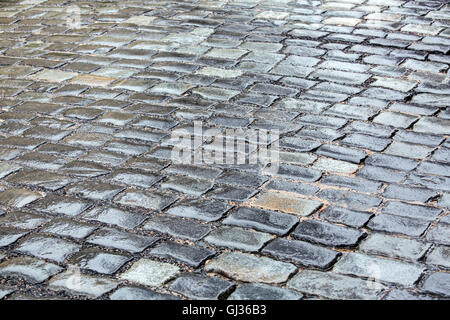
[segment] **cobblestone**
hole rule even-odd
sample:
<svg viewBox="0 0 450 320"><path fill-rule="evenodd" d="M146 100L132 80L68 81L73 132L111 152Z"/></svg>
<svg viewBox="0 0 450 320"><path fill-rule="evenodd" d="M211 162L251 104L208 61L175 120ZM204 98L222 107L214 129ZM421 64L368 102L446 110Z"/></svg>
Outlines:
<svg viewBox="0 0 450 320"><path fill-rule="evenodd" d="M402 284L406 286L411 286L416 282L425 269L416 265L380 258L368 256L357 253L348 253L336 264L333 270L340 273L363 276L368 277L372 277L377 280Z"/></svg>
<svg viewBox="0 0 450 320"><path fill-rule="evenodd" d="M331 299L349 299L353 300L370 299L375 299L379 298L384 289L383 285L374 283L372 284L368 281L356 278L353 278L332 273L327 273L310 270L304 270L292 278L288 283L288 287L306 293L325 297Z"/></svg>
<svg viewBox="0 0 450 320"><path fill-rule="evenodd" d="M448 273L450 164L450 105L448 80L450 35L448 5L442 1L385 0L307 1L170 1L91 1L72 3L56 0L0 1L0 292L0 299L237 299L448 299ZM193 149L191 161L176 161L173 147L182 146ZM265 146L276 149L277 162L269 158ZM72 9L80 8L79 24L73 24ZM231 148L219 162L221 147ZM81 268L79 282L71 281ZM180 141L188 133L192 140ZM270 139L260 139L270 131Z"/></svg>
<svg viewBox="0 0 450 320"><path fill-rule="evenodd" d="M213 300L218 299L224 295L228 291L233 287L233 283L216 277L206 277L201 275L195 274L189 274L178 278L170 285L170 289L174 291L182 294L192 299L209 300Z"/></svg>
<svg viewBox="0 0 450 320"><path fill-rule="evenodd" d="M295 266L289 263L281 262L265 257L261 257L238 252L234 252L230 253L225 253L208 262L205 267L205 271L210 272L215 272L223 274L235 279L249 282L280 283L286 281L291 274L296 270Z"/></svg>

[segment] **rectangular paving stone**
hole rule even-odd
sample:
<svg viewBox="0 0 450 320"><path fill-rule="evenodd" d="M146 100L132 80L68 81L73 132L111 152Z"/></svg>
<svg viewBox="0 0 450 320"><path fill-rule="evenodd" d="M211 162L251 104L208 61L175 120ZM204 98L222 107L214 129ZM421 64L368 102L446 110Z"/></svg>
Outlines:
<svg viewBox="0 0 450 320"><path fill-rule="evenodd" d="M0 219L0 223L2 227L23 229L28 230L32 230L37 228L41 226L50 220L49 218L38 214L21 211L13 211L1 216Z"/></svg>
<svg viewBox="0 0 450 320"><path fill-rule="evenodd" d="M21 169L22 167L16 164L4 162L5 161L1 161L0 164L0 179L2 179L10 174L15 172Z"/></svg>
<svg viewBox="0 0 450 320"><path fill-rule="evenodd" d="M226 253L223 253L216 258L208 261L205 266L205 272L215 272L237 280L248 282L252 282L273 283L273 284L285 282L291 274L295 272L296 268L293 264L277 261L269 258L238 252L230 252Z"/></svg>
<svg viewBox="0 0 450 320"><path fill-rule="evenodd" d="M324 210L320 212L320 217L334 223L344 224L352 227L359 228L363 227L369 220L374 214L366 212L351 210L343 207L333 206L329 206Z"/></svg>
<svg viewBox="0 0 450 320"><path fill-rule="evenodd" d="M342 259L337 262L333 269L334 272L364 277L372 278L380 281L400 284L404 286L413 286L425 269L418 265L370 256L358 253L347 253Z"/></svg>
<svg viewBox="0 0 450 320"><path fill-rule="evenodd" d="M351 178L343 176L338 175L334 175L328 174L330 175L325 176L321 179L321 183L325 184L330 185L349 188L361 192L369 192L374 193L380 188L382 184L363 179L353 177Z"/></svg>
<svg viewBox="0 0 450 320"><path fill-rule="evenodd" d="M35 284L40 283L46 280L52 276L62 271L62 268L52 263L49 263L39 259L28 257L22 256L24 257L15 257L6 261L0 264L0 275L5 276L24 279L28 282Z"/></svg>
<svg viewBox="0 0 450 320"><path fill-rule="evenodd" d="M48 196L35 202L32 206L35 210L41 211L47 213L62 215L75 216L81 213L91 206L90 202L73 198L63 196L53 195L48 195Z"/></svg>
<svg viewBox="0 0 450 320"><path fill-rule="evenodd" d="M372 233L368 238L363 241L360 247L361 251L368 253L378 254L393 258L401 258L414 261L419 260L427 251L431 245L426 243L411 239L390 236L378 233Z"/></svg>
<svg viewBox="0 0 450 320"><path fill-rule="evenodd" d="M294 165L284 164L280 164L275 172L271 173L274 175L295 180L300 180L308 182L314 182L320 179L322 175L320 171L313 169Z"/></svg>
<svg viewBox="0 0 450 320"><path fill-rule="evenodd" d="M214 277L208 277L197 274L188 274L180 277L175 280L170 286L170 290L177 292L186 296L193 299L200 300L208 299L209 300L215 300L221 297L235 285L232 282L224 280L220 278Z"/></svg>
<svg viewBox="0 0 450 320"><path fill-rule="evenodd" d="M125 232L109 228L105 228L97 231L87 239L87 243L95 244L101 246L110 247L118 249L127 251L132 253L136 253L141 252L148 247L158 240L158 238L130 233Z"/></svg>
<svg viewBox="0 0 450 320"><path fill-rule="evenodd" d="M162 210L174 202L176 198L172 196L168 196L164 194L157 192L147 192L135 189L128 189L118 195L114 198L114 202L122 205L134 207L141 207L146 209L155 210Z"/></svg>
<svg viewBox="0 0 450 320"><path fill-rule="evenodd" d="M120 288L110 295L110 300L179 300L179 298L173 295L163 294L155 291L132 286L125 286Z"/></svg>
<svg viewBox="0 0 450 320"><path fill-rule="evenodd" d="M238 286L236 290L228 297L228 300L300 300L303 296L302 294L291 290L278 287L262 284L245 283Z"/></svg>
<svg viewBox="0 0 450 320"><path fill-rule="evenodd" d="M213 182L205 180L192 178L188 177L178 176L169 176L168 179L161 183L161 189L170 189L188 194L194 196L200 196L212 188Z"/></svg>
<svg viewBox="0 0 450 320"><path fill-rule="evenodd" d="M178 274L180 269L177 266L167 263L160 262L142 258L133 264L127 271L120 275L120 279L129 281L148 286L158 287L161 286L168 281L174 278Z"/></svg>
<svg viewBox="0 0 450 320"><path fill-rule="evenodd" d="M426 259L426 263L446 268L450 268L450 248L447 246L437 246L428 256Z"/></svg>
<svg viewBox="0 0 450 320"><path fill-rule="evenodd" d="M347 161L353 163L358 164L368 155L364 151L356 149L348 148L340 146L332 145L322 145L316 152L321 155L339 160Z"/></svg>
<svg viewBox="0 0 450 320"><path fill-rule="evenodd" d="M211 191L206 195L212 197L213 199L222 200L237 201L241 202L247 200L258 192L253 189L239 187L225 186L217 186Z"/></svg>
<svg viewBox="0 0 450 320"><path fill-rule="evenodd" d="M317 243L329 246L340 247L351 247L357 245L359 241L365 234L365 233L359 230L350 228L327 223L315 220L307 220L299 223L298 225L292 233L293 236L302 240L314 243Z"/></svg>
<svg viewBox="0 0 450 320"><path fill-rule="evenodd" d="M51 223L47 224L42 230L42 232L60 236L64 237L68 237L76 239L84 239L96 230L97 226L90 225L86 223L71 220L67 219L54 219Z"/></svg>
<svg viewBox="0 0 450 320"><path fill-rule="evenodd" d="M0 140L0 146L6 147L9 148L16 148L28 150L32 150L36 148L45 142L46 141L40 140L42 139L28 138L17 136L18 137L13 136L14 137L8 137L4 139Z"/></svg>
<svg viewBox="0 0 450 320"><path fill-rule="evenodd" d="M410 171L417 167L418 163L417 161L412 159L401 157L386 154L374 153L366 159L365 163L369 165L378 166L391 169L406 171Z"/></svg>
<svg viewBox="0 0 450 320"><path fill-rule="evenodd" d="M450 132L449 125L450 127L450 120L434 118L425 117L420 119L415 124L413 128L414 131L433 134L439 134L448 135Z"/></svg>
<svg viewBox="0 0 450 320"><path fill-rule="evenodd" d="M131 258L127 256L117 254L113 254L95 249L87 249L81 251L74 255L70 259L70 264L75 265L82 269L89 270L99 273L104 274L113 274L118 270L127 262L131 260Z"/></svg>
<svg viewBox="0 0 450 320"><path fill-rule="evenodd" d="M109 177L113 182L121 184L133 185L139 187L145 188L149 188L161 179L161 176L154 174L139 171L135 170L124 169L120 169L113 172Z"/></svg>
<svg viewBox="0 0 450 320"><path fill-rule="evenodd" d="M349 72L343 71L335 71L319 69L320 70L315 71L311 74L310 74L309 78L346 84L355 85L360 85L370 78L370 75L362 73Z"/></svg>
<svg viewBox="0 0 450 320"><path fill-rule="evenodd" d="M437 196L437 192L433 191L429 189L417 187L412 187L404 185L389 185L385 190L383 194L386 198L397 199L411 201L416 201L425 202L434 197Z"/></svg>
<svg viewBox="0 0 450 320"><path fill-rule="evenodd" d="M194 241L199 240L209 233L211 230L210 226L191 220L183 219L176 217L164 215L162 216L155 216L147 220L147 221L143 227L143 229L156 231L162 233L167 233L175 237L179 238L188 239Z"/></svg>
<svg viewBox="0 0 450 320"><path fill-rule="evenodd" d="M429 241L437 243L446 245L450 245L449 237L450 231L450 224L449 224L442 222L432 228L427 232L426 239Z"/></svg>
<svg viewBox="0 0 450 320"><path fill-rule="evenodd" d="M369 229L391 233L398 233L414 237L418 237L422 235L429 225L429 221L424 220L420 219L416 219L387 214L379 214L369 221L367 225Z"/></svg>
<svg viewBox="0 0 450 320"><path fill-rule="evenodd" d="M329 158L321 158L316 161L312 167L312 168L323 171L327 172L342 173L351 173L355 172L358 168L358 165L345 161L337 160Z"/></svg>
<svg viewBox="0 0 450 320"><path fill-rule="evenodd" d="M302 270L288 282L288 287L299 291L308 294L316 295L338 300L342 299L349 300L375 300L380 298L382 293L387 288L379 283L341 275L330 272L322 272L311 270Z"/></svg>
<svg viewBox="0 0 450 320"><path fill-rule="evenodd" d="M251 230L248 230L236 227L225 226L221 226L210 233L205 239L205 241L216 246L228 247L248 251L257 251L267 242L274 238L269 234Z"/></svg>
<svg viewBox="0 0 450 320"><path fill-rule="evenodd" d="M0 286L0 299L2 299L6 296L14 292L15 291L17 290L11 287L4 286Z"/></svg>
<svg viewBox="0 0 450 320"><path fill-rule="evenodd" d="M150 254L158 257L171 258L181 262L182 263L195 267L197 267L201 264L207 259L215 254L215 252L205 247L194 245L182 244L172 241L166 241L155 246L149 253Z"/></svg>
<svg viewBox="0 0 450 320"><path fill-rule="evenodd" d="M335 189L324 189L318 193L317 197L325 199L332 203L340 205L348 206L350 208L358 210L369 210L370 208L379 206L381 202L380 198L370 196L365 194Z"/></svg>
<svg viewBox="0 0 450 320"><path fill-rule="evenodd" d="M137 213L122 210L118 208L112 207L100 206L102 207L96 207L88 211L83 215L83 219L102 222L107 224L111 224L116 225L120 227L129 229L133 229L142 223L147 217L144 215Z"/></svg>
<svg viewBox="0 0 450 320"><path fill-rule="evenodd" d="M41 258L53 260L61 263L71 254L79 250L81 246L74 243L56 238L37 235L35 235L27 238L19 244L15 250L18 252L29 254Z"/></svg>
<svg viewBox="0 0 450 320"><path fill-rule="evenodd" d="M301 216L306 216L310 215L321 207L322 203L318 201L306 199L301 198L274 192L263 192L253 203L253 205L265 209L279 211L296 215Z"/></svg>
<svg viewBox="0 0 450 320"><path fill-rule="evenodd" d="M427 147L422 145L413 144L399 141L394 141L385 151L386 153L401 157L416 159L421 159L425 158L432 152L434 148Z"/></svg>
<svg viewBox="0 0 450 320"><path fill-rule="evenodd" d="M222 202L211 200L190 199L186 199L178 202L166 211L167 213L172 215L177 216L188 218L193 218L210 222L211 221L215 221L219 219L232 207Z"/></svg>
<svg viewBox="0 0 450 320"><path fill-rule="evenodd" d="M387 213L401 216L415 218L419 218L425 220L432 221L436 219L442 212L440 209L431 207L411 204L400 202L389 201L386 205L382 210L383 213Z"/></svg>
<svg viewBox="0 0 450 320"><path fill-rule="evenodd" d="M67 192L72 195L78 195L84 198L95 200L109 200L113 198L118 193L125 189L125 188L117 185L113 185L108 183L97 182L91 181L84 181L82 182L76 183L69 186L66 189Z"/></svg>
<svg viewBox="0 0 450 320"><path fill-rule="evenodd" d="M21 230L3 227L0 227L0 247L4 247L8 246L12 244L25 235L29 232Z"/></svg>
<svg viewBox="0 0 450 320"><path fill-rule="evenodd" d="M291 215L272 211L257 209L246 207L240 207L239 209L227 217L223 222L223 224L234 225L241 227L254 229L278 235L283 235L290 231L294 225L298 222L298 219Z"/></svg>
<svg viewBox="0 0 450 320"><path fill-rule="evenodd" d="M14 188L12 189L8 189L0 193L0 203L4 206L14 207L17 208L21 208L30 203L44 196L41 193L18 188Z"/></svg>
<svg viewBox="0 0 450 320"><path fill-rule="evenodd" d="M266 246L262 251L263 253L267 253L278 258L285 259L292 261L306 267L313 267L323 269L329 268L335 261L339 254L338 252L305 242L294 240L289 240L282 238L277 238Z"/></svg>
<svg viewBox="0 0 450 320"><path fill-rule="evenodd" d="M59 274L51 279L49 282L49 288L53 290L63 290L72 294L77 295L84 295L93 298L97 298L102 295L116 288L119 284L117 280L108 279L108 278L95 277L79 273L75 273L72 269L65 272L60 274Z"/></svg>
<svg viewBox="0 0 450 320"><path fill-rule="evenodd" d="M365 165L357 174L358 177L360 177L372 180L391 183L397 183L403 181L406 175L405 173L398 171L375 166Z"/></svg>
<svg viewBox="0 0 450 320"><path fill-rule="evenodd" d="M450 278L448 273L442 272L435 272L427 278L423 285L423 289L429 292L441 295L447 297L449 296L450 288Z"/></svg>

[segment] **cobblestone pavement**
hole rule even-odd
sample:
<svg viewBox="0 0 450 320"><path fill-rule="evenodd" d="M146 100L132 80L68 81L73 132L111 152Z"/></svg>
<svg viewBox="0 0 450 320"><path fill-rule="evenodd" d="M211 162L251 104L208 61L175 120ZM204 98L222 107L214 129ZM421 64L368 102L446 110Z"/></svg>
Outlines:
<svg viewBox="0 0 450 320"><path fill-rule="evenodd" d="M171 1L98 1L27 0L0 2L0 160L0 299L57 298L144 299L442 299L450 296L450 140L450 89L448 73L450 60L450 8L442 1L378 0L294 1L287 0ZM194 132L194 120L202 123L197 150L215 151L216 137L201 133L213 127L228 135L232 128L279 130L280 165L277 171L263 170L263 164L182 164L172 161L173 133Z"/></svg>

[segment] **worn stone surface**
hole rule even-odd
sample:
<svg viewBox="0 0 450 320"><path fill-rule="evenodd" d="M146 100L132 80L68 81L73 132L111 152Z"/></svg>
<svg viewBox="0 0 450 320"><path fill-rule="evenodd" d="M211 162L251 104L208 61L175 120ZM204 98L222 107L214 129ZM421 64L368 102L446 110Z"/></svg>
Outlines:
<svg viewBox="0 0 450 320"><path fill-rule="evenodd" d="M263 252L279 258L282 258L290 260L307 267L313 267L325 269L334 263L339 254L332 250L305 242L301 241L282 239L276 239L263 248Z"/></svg>
<svg viewBox="0 0 450 320"><path fill-rule="evenodd" d="M198 274L189 274L178 278L170 284L170 289L174 291L184 295L192 299L208 300L212 300L217 299L221 297L235 285L232 282L224 280L220 278L203 276Z"/></svg>
<svg viewBox="0 0 450 320"><path fill-rule="evenodd" d="M222 254L216 258L207 262L205 270L209 272L216 272L238 280L250 282L279 283L286 281L289 276L296 270L295 266L289 263L281 262L268 258L237 252L231 252Z"/></svg>
<svg viewBox="0 0 450 320"><path fill-rule="evenodd" d="M321 296L331 299L364 300L371 300L378 299L385 288L383 285L369 281L340 275L328 271L328 273L310 270L304 270L299 273L288 282L288 287L309 294Z"/></svg>
<svg viewBox="0 0 450 320"><path fill-rule="evenodd" d="M238 286L236 290L229 296L228 300L300 300L303 296L302 294L291 290L263 284L243 284Z"/></svg>
<svg viewBox="0 0 450 320"><path fill-rule="evenodd" d="M179 272L179 268L177 266L166 263L163 263L146 259L141 259L134 263L130 269L123 273L120 277L121 279L149 286L160 286L166 282L171 279Z"/></svg>
<svg viewBox="0 0 450 320"><path fill-rule="evenodd" d="M111 300L151 300L149 301L156 300L178 300L178 298L174 296L166 294L159 293L155 291L150 290L136 287L126 286L128 287L121 287L109 296Z"/></svg>
<svg viewBox="0 0 450 320"><path fill-rule="evenodd" d="M418 265L380 258L357 253L348 253L336 264L333 270L339 273L355 275L356 276L362 276L382 281L396 283L407 286L412 286L419 278L425 269Z"/></svg>
<svg viewBox="0 0 450 320"><path fill-rule="evenodd" d="M446 1L385 0L305 1L238 0L234 1L105 1L20 0L0 2L0 264L11 263L0 271L0 299L58 299L62 298L117 299L241 299L399 299L442 299L450 294L447 284L450 222L450 164L449 15ZM70 276L81 270L80 285ZM80 24L70 13L80 9Z"/></svg>
<svg viewBox="0 0 450 320"><path fill-rule="evenodd" d="M49 287L53 290L64 290L76 295L80 294L82 295L86 295L90 297L96 298L112 290L118 286L118 281L106 278L95 277L77 273L73 270L69 270L54 277L49 281Z"/></svg>
<svg viewBox="0 0 450 320"><path fill-rule="evenodd" d="M62 268L52 263L48 263L43 260L27 257L18 257L4 262L0 264L0 275L5 276L14 277L18 277L24 279L33 284L42 282L46 280L53 275L58 273L62 271Z"/></svg>
<svg viewBox="0 0 450 320"><path fill-rule="evenodd" d="M223 226L219 228L212 231L205 239L208 243L218 246L226 247L248 251L257 251L267 242L272 239L272 236L269 234L251 230L248 230L236 227Z"/></svg>
<svg viewBox="0 0 450 320"><path fill-rule="evenodd" d="M279 211L289 213L300 216L307 216L311 214L321 207L322 203L318 201L305 199L288 195L285 195L281 193L269 192L264 193L255 200L253 204L256 206L266 209Z"/></svg>

